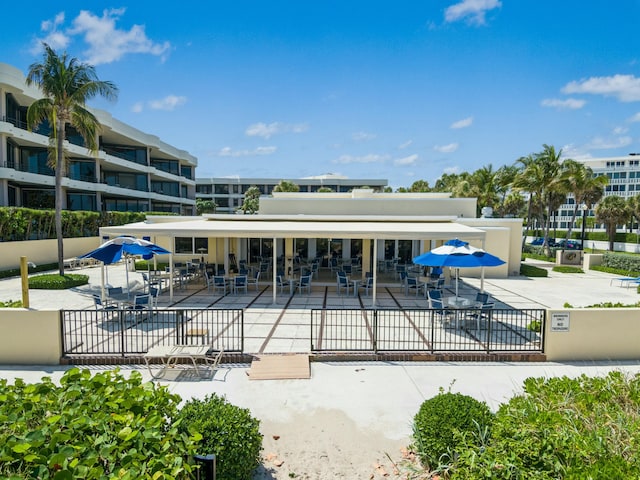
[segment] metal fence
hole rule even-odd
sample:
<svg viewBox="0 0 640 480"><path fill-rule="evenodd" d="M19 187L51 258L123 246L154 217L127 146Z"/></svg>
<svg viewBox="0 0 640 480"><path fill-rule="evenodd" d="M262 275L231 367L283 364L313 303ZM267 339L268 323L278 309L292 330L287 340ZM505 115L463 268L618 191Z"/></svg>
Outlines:
<svg viewBox="0 0 640 480"><path fill-rule="evenodd" d="M244 313L242 309L186 309L148 310L134 311L126 310L65 310L61 312L62 324L63 355L109 355L113 356L145 353L152 347L160 345L191 344L211 345L213 349L233 353L242 353L244 348Z"/></svg>
<svg viewBox="0 0 640 480"><path fill-rule="evenodd" d="M313 309L311 313L311 352L380 352L391 351L430 352L543 352L544 344L543 334L546 317L546 309L495 309L488 312L475 309L461 309L453 311L432 309L397 310L377 309Z"/></svg>

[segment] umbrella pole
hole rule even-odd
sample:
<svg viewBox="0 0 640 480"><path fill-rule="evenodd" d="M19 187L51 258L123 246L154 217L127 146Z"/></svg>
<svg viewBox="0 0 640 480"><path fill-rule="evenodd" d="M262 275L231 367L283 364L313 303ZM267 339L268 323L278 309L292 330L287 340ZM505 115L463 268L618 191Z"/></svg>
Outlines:
<svg viewBox="0 0 640 480"><path fill-rule="evenodd" d="M481 280L480 289L481 293L484 293L484 277L485 269L483 266L481 269Z"/></svg>
<svg viewBox="0 0 640 480"><path fill-rule="evenodd" d="M127 294L127 298L130 298L130 294L128 268L128 256L125 256L125 272L126 278Z"/></svg>
<svg viewBox="0 0 640 480"><path fill-rule="evenodd" d="M101 262L101 301L104 303L106 299L105 292L105 266L104 262Z"/></svg>

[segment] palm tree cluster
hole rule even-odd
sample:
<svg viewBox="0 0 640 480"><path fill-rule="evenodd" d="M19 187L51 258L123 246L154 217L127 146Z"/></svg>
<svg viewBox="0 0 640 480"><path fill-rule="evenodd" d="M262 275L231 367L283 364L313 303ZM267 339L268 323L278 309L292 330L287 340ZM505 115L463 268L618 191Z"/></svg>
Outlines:
<svg viewBox="0 0 640 480"><path fill-rule="evenodd" d="M522 216L526 219L527 229L542 229L546 253L550 256L550 229L555 212L570 199L573 209L571 219L568 223L567 239L571 237L571 233L580 209L596 210L596 222L604 225L609 237L611 251L617 227L635 221L640 222L640 194L626 200L618 196L608 196L603 199L604 191L609 179L604 175L595 175L591 168L575 160L562 158L562 151L545 144L540 152L521 157L512 165L503 166L495 170L491 164L484 166L472 173L467 172L443 174L431 188L426 180L417 180L409 188L399 187L397 192L450 192L453 197L474 197L478 199L478 215L483 207L491 207L498 217Z"/></svg>

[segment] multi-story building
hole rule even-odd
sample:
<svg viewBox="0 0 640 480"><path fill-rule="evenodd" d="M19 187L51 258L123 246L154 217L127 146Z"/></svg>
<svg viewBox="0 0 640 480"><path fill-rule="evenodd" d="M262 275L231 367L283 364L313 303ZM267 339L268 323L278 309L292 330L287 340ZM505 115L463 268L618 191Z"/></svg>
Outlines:
<svg viewBox="0 0 640 480"><path fill-rule="evenodd" d="M254 186L258 188L262 195L270 195L275 187L282 180L286 180L295 184L300 188L300 192L316 192L322 188L327 188L337 193L349 192L355 188L367 187L377 192L382 192L387 185L387 180L375 179L350 179L346 177L333 174L294 179L222 177L218 178L196 178L196 197L212 201L217 205L216 213L233 213L243 204L244 194L250 187Z"/></svg>
<svg viewBox="0 0 640 480"><path fill-rule="evenodd" d="M640 194L640 154L629 154L628 156L601 158L585 159L579 161L592 169L595 176L605 175L609 178L609 182L605 189L604 196L616 195L625 198L632 197ZM569 226L575 206L575 201L573 195L569 194L566 201L557 212L555 223L556 228L565 229ZM579 227L578 222L582 217L583 213L588 217L595 217L594 208L583 212L581 205L573 228Z"/></svg>
<svg viewBox="0 0 640 480"><path fill-rule="evenodd" d="M112 211L140 211L169 212L188 215L195 214L195 170L198 160L189 153L162 142L158 137L140 131L131 126L117 120L103 110L91 109L101 125L98 135L99 152L92 154L84 145L82 137L70 127L67 131L66 153L68 158L66 174L62 182L64 193L63 208L70 210ZM37 88L27 86L22 71L0 62L0 206L17 206L37 208L53 208L55 196L54 187L54 170L48 166L49 125L43 124L33 131L27 130L26 115L29 105L43 96Z"/></svg>

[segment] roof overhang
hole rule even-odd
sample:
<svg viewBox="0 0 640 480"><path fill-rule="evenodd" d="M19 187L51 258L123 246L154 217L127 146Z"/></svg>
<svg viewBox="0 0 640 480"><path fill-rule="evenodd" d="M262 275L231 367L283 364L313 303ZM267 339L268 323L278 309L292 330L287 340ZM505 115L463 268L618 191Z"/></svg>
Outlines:
<svg viewBox="0 0 640 480"><path fill-rule="evenodd" d="M339 216L310 218L306 215L299 218L272 216L241 216L218 215L209 217L201 217L170 221L148 221L119 226L104 227L100 229L101 235L107 234L113 236L124 234L138 236L245 238L324 238L379 239L448 239L452 238L471 239L482 239L486 236L483 230L458 223L449 218L409 217L374 217L368 218Z"/></svg>

